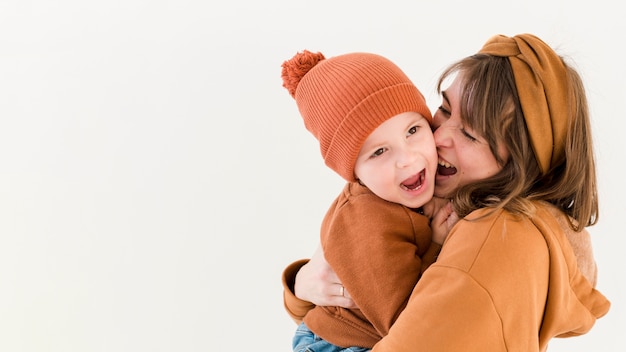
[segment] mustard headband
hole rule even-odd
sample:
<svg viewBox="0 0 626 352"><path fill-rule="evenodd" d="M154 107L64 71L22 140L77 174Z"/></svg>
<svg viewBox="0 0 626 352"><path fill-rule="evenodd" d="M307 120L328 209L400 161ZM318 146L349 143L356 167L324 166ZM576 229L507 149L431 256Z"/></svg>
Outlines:
<svg viewBox="0 0 626 352"><path fill-rule="evenodd" d="M565 141L568 125L568 115L569 111L568 102L569 89L566 69L560 57L544 42L536 36L529 34L522 34L512 37L497 35L489 39L479 52L502 57L508 57L512 66L521 105L535 155L544 176L553 167L562 161L564 157Z"/></svg>

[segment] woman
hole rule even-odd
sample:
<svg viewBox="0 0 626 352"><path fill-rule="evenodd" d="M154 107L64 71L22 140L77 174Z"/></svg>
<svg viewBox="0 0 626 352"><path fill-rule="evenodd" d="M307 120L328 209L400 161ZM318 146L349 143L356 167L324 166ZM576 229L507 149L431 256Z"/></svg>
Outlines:
<svg viewBox="0 0 626 352"><path fill-rule="evenodd" d="M595 267L588 251L583 264L577 257L579 243L589 240L584 228L597 222L597 191L590 125L585 94L580 78L549 46L533 35L524 34L513 37L495 36L486 43L478 54L459 61L443 73L437 88L444 100L434 117L435 136L440 162L435 194L440 197L451 198L456 212L462 218L451 231L436 262L424 274L416 286L408 304L386 336L374 347L373 351L545 351L551 338L558 336L573 336L585 333L609 310L610 302L595 289ZM296 288L298 296L323 305L328 301L316 299L338 289L340 283L329 283L328 279L336 279L324 266L323 253L317 252L309 269L301 271ZM296 321L312 304L296 298L293 293L295 275L305 262L301 261L288 266L284 274L286 309ZM333 304L351 305L350 297L334 297ZM445 91L441 91L443 81L454 76L454 81ZM311 279L318 275L329 275L321 280ZM587 271L587 280L580 270Z"/></svg>

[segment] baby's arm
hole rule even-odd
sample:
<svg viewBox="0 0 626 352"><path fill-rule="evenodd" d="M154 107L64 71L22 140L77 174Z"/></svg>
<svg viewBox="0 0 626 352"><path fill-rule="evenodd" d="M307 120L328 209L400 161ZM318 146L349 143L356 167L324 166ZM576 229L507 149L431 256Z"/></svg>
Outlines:
<svg viewBox="0 0 626 352"><path fill-rule="evenodd" d="M440 198L432 198L434 199L423 207L424 214L431 219L430 221L430 225L432 233L432 238L430 246L422 258L423 259L421 271L422 273L431 265L436 261L443 244L453 226L459 220L457 215L453 210L451 203L448 200Z"/></svg>

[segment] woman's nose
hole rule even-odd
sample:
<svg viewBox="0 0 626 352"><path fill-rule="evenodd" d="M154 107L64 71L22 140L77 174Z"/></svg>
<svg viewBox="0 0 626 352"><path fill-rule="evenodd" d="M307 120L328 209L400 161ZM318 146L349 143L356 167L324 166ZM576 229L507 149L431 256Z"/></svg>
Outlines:
<svg viewBox="0 0 626 352"><path fill-rule="evenodd" d="M433 132L444 123L447 119L445 117L444 118L440 112L436 112L433 116L433 119L431 124L431 128L433 131Z"/></svg>
<svg viewBox="0 0 626 352"><path fill-rule="evenodd" d="M446 124L441 124L433 133L434 140L437 147L448 146L450 145L451 141L451 129L450 127L445 125Z"/></svg>

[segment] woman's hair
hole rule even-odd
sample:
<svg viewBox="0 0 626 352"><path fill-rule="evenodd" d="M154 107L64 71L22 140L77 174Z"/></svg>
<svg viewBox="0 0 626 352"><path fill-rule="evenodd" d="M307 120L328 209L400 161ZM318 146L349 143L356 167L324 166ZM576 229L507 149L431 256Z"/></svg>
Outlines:
<svg viewBox="0 0 626 352"><path fill-rule="evenodd" d="M454 198L455 211L462 217L479 208L505 209L514 213L530 215L533 211L532 200L546 201L558 207L570 217L570 226L577 231L596 223L598 218L598 205L595 166L587 100L581 78L574 69L566 64L569 93L570 116L565 148L565 157L543 175L534 153L517 92L515 78L508 58L481 54L466 58L448 67L439 79L437 89L439 94L444 81L454 73L462 75L460 105L460 114L462 122L485 139L498 163L503 166L500 172L491 177L459 187ZM500 144L504 145L509 153L509 159L503 160L497 151Z"/></svg>

